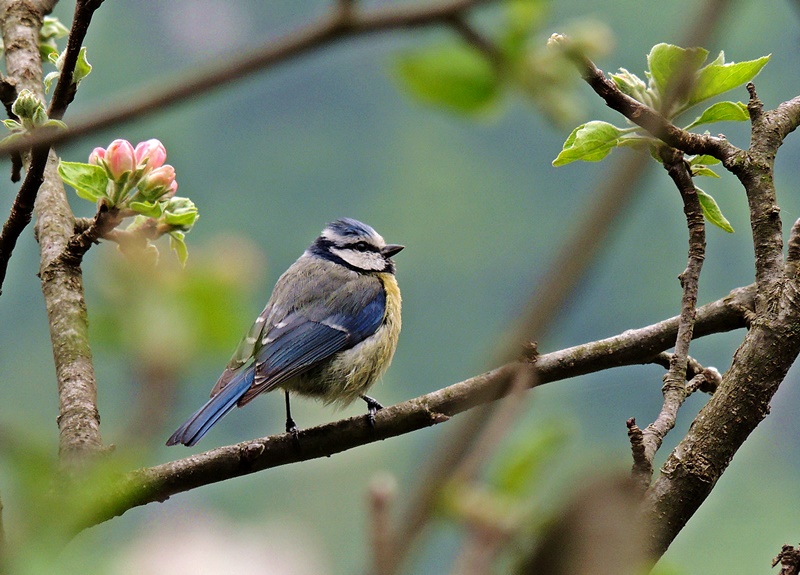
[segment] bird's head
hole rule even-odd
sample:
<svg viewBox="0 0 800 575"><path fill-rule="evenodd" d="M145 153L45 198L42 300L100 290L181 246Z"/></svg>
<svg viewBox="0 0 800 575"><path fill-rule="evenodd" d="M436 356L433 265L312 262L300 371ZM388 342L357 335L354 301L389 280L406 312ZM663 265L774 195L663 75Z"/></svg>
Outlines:
<svg viewBox="0 0 800 575"><path fill-rule="evenodd" d="M391 258L405 247L397 244L387 244L382 237L370 226L354 219L348 218L342 218L329 223L308 250L307 254L343 265L355 271L364 273L377 272L395 273L395 266Z"/></svg>

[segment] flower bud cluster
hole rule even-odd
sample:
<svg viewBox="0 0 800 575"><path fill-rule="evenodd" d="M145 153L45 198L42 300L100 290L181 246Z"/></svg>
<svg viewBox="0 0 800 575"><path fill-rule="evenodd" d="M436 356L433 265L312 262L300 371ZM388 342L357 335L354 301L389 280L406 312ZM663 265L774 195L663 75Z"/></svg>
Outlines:
<svg viewBox="0 0 800 575"><path fill-rule="evenodd" d="M152 139L139 143L135 148L128 140L116 139L105 149L97 146L89 155L89 164L103 167L110 181L118 189L114 204L124 203L128 200L149 202L164 201L175 195L178 186L174 167L164 163L166 159L166 149L158 139Z"/></svg>
<svg viewBox="0 0 800 575"><path fill-rule="evenodd" d="M149 246L149 241L164 235L170 235L170 244L183 264L188 254L184 239L198 218L198 211L191 199L175 196L178 187L175 170L172 166L166 163L167 154L164 145L157 139L146 140L134 146L127 140L117 138L106 148L98 147L91 151L87 163L60 161L59 173L63 181L74 188L79 197L114 210L124 218L134 216L134 221L126 232L143 234Z"/></svg>

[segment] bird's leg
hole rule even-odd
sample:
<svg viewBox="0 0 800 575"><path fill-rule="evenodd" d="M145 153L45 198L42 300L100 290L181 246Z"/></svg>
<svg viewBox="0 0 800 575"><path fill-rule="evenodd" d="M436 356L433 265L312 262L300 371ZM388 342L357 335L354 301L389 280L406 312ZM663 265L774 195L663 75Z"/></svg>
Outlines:
<svg viewBox="0 0 800 575"><path fill-rule="evenodd" d="M368 422L370 427L374 429L375 421L375 413L379 410L384 408L379 402L372 398L366 395L360 395L360 398L364 400L367 404L368 408Z"/></svg>
<svg viewBox="0 0 800 575"><path fill-rule="evenodd" d="M294 421L291 416L290 399L288 390L284 390L285 395L286 417L286 424L285 426L286 432L292 434L296 441L298 439L299 431Z"/></svg>

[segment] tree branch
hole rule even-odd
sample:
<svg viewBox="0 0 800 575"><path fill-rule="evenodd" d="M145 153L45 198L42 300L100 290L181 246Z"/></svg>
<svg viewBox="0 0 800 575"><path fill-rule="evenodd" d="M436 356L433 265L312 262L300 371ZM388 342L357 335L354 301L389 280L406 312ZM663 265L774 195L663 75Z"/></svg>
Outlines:
<svg viewBox="0 0 800 575"><path fill-rule="evenodd" d="M116 484L112 493L106 493L91 524L102 522L137 506L166 499L172 495L198 487L290 463L328 456L365 444L407 433L446 421L452 416L477 406L497 399L507 392L519 364L513 363L408 401L383 409L376 414L375 428L371 430L363 415L300 431L299 448L291 435L281 434L223 447L157 466L131 472ZM619 366L649 363L654 356L675 344L680 317L674 317L657 324L626 332L610 338L538 356L536 360L538 383L542 384ZM752 286L734 289L727 297L698 308L694 337L746 327L742 311L752 305Z"/></svg>
<svg viewBox="0 0 800 575"><path fill-rule="evenodd" d="M749 83L752 130L751 145L747 153L726 164L744 185L749 205L756 264L755 314L751 316L751 327L710 401L703 407L684 438L669 457L656 481L648 492L645 510L651 523L650 550L654 557L660 556L707 497L741 445L769 412L769 403L800 351L800 298L797 275L786 275L795 265L794 261L783 262L781 225L774 187L774 157L783 138L795 128L800 120L800 101L794 99L769 112L764 111L753 86Z"/></svg>
<svg viewBox="0 0 800 575"><path fill-rule="evenodd" d="M796 575L800 574L800 545L796 548L789 545L784 545L780 553L773 560L772 565L773 569L779 562L781 565L781 570L779 575Z"/></svg>
<svg viewBox="0 0 800 575"><path fill-rule="evenodd" d="M665 168L678 189L682 198L689 232L689 248L687 268L679 275L683 291L680 319L674 353L671 358L668 372L665 377L662 390L664 397L663 406L656 420L642 432L642 441L644 452L644 457L648 459L652 472L652 462L667 433L674 427L678 411L688 395L686 384L687 367L689 359L688 353L695 320L699 277L705 255L705 230L704 217L691 174L682 152L672 148L662 147L659 152Z"/></svg>
<svg viewBox="0 0 800 575"><path fill-rule="evenodd" d="M752 83L748 83L747 88L750 94L748 108L751 118L751 145L747 155L731 165L730 169L740 180L746 191L755 253L755 277L759 292L756 302L756 313L765 310L779 293L784 274L782 227L774 184L774 160L778 148L787 134L794 130L800 120L800 97L783 103L775 110L765 112Z"/></svg>
<svg viewBox="0 0 800 575"><path fill-rule="evenodd" d="M102 448L96 399L96 386L88 337L88 326L80 266L54 263L72 238L75 223L57 168L58 158L45 146L37 145L33 147L27 175L19 194L31 202L35 198L34 207L38 219L36 229L41 252L40 272L54 356L59 396L59 413L58 422L60 433L59 452L66 469L81 463L87 453L96 452ZM39 29L44 15L31 3L2 0L0 7L7 73L19 89L29 89L44 102L41 58L39 50ZM70 79L72 72L64 67L64 72ZM23 229L17 226L15 232Z"/></svg>
<svg viewBox="0 0 800 575"><path fill-rule="evenodd" d="M18 88L27 88L34 92L41 100L45 100L41 82L41 58L38 47L38 32L41 26L43 16L51 11L55 3L51 1L28 5L24 3L4 1L2 5L3 19L3 37L5 45L11 47L5 55L9 77L13 79ZM49 144L37 142L37 138L44 140L59 132L50 129L41 131L19 141L15 154L31 151L26 176L13 204L9 215L0 233L0 295L7 271L7 267L19 236L31 221L35 200L42 182L49 151ZM68 41L67 54L49 109L50 117L61 119L74 95L76 86L71 82L79 52L94 11L103 2L96 0L78 0ZM18 38L24 38L24 50L10 44ZM34 77L37 81L31 81L31 76L25 76L35 70ZM34 43L36 50L32 52Z"/></svg>

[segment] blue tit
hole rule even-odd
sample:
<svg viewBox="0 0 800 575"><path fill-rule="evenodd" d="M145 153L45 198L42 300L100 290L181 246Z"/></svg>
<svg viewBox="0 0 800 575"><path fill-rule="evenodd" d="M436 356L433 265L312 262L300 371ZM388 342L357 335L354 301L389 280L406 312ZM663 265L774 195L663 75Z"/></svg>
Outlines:
<svg viewBox="0 0 800 575"><path fill-rule="evenodd" d="M280 277L266 306L243 339L211 392L211 399L178 428L166 443L193 446L227 413L248 403L258 395L279 388L284 389L287 415L286 431L296 434L297 429L290 414L289 392L320 399L327 404L348 405L359 397L368 404L370 425L374 423L374 414L382 405L364 394L389 366L395 351L401 327L401 296L395 277L395 264L391 258L403 249L403 245L389 244L371 227L354 219L342 218L329 224L296 262Z"/></svg>

